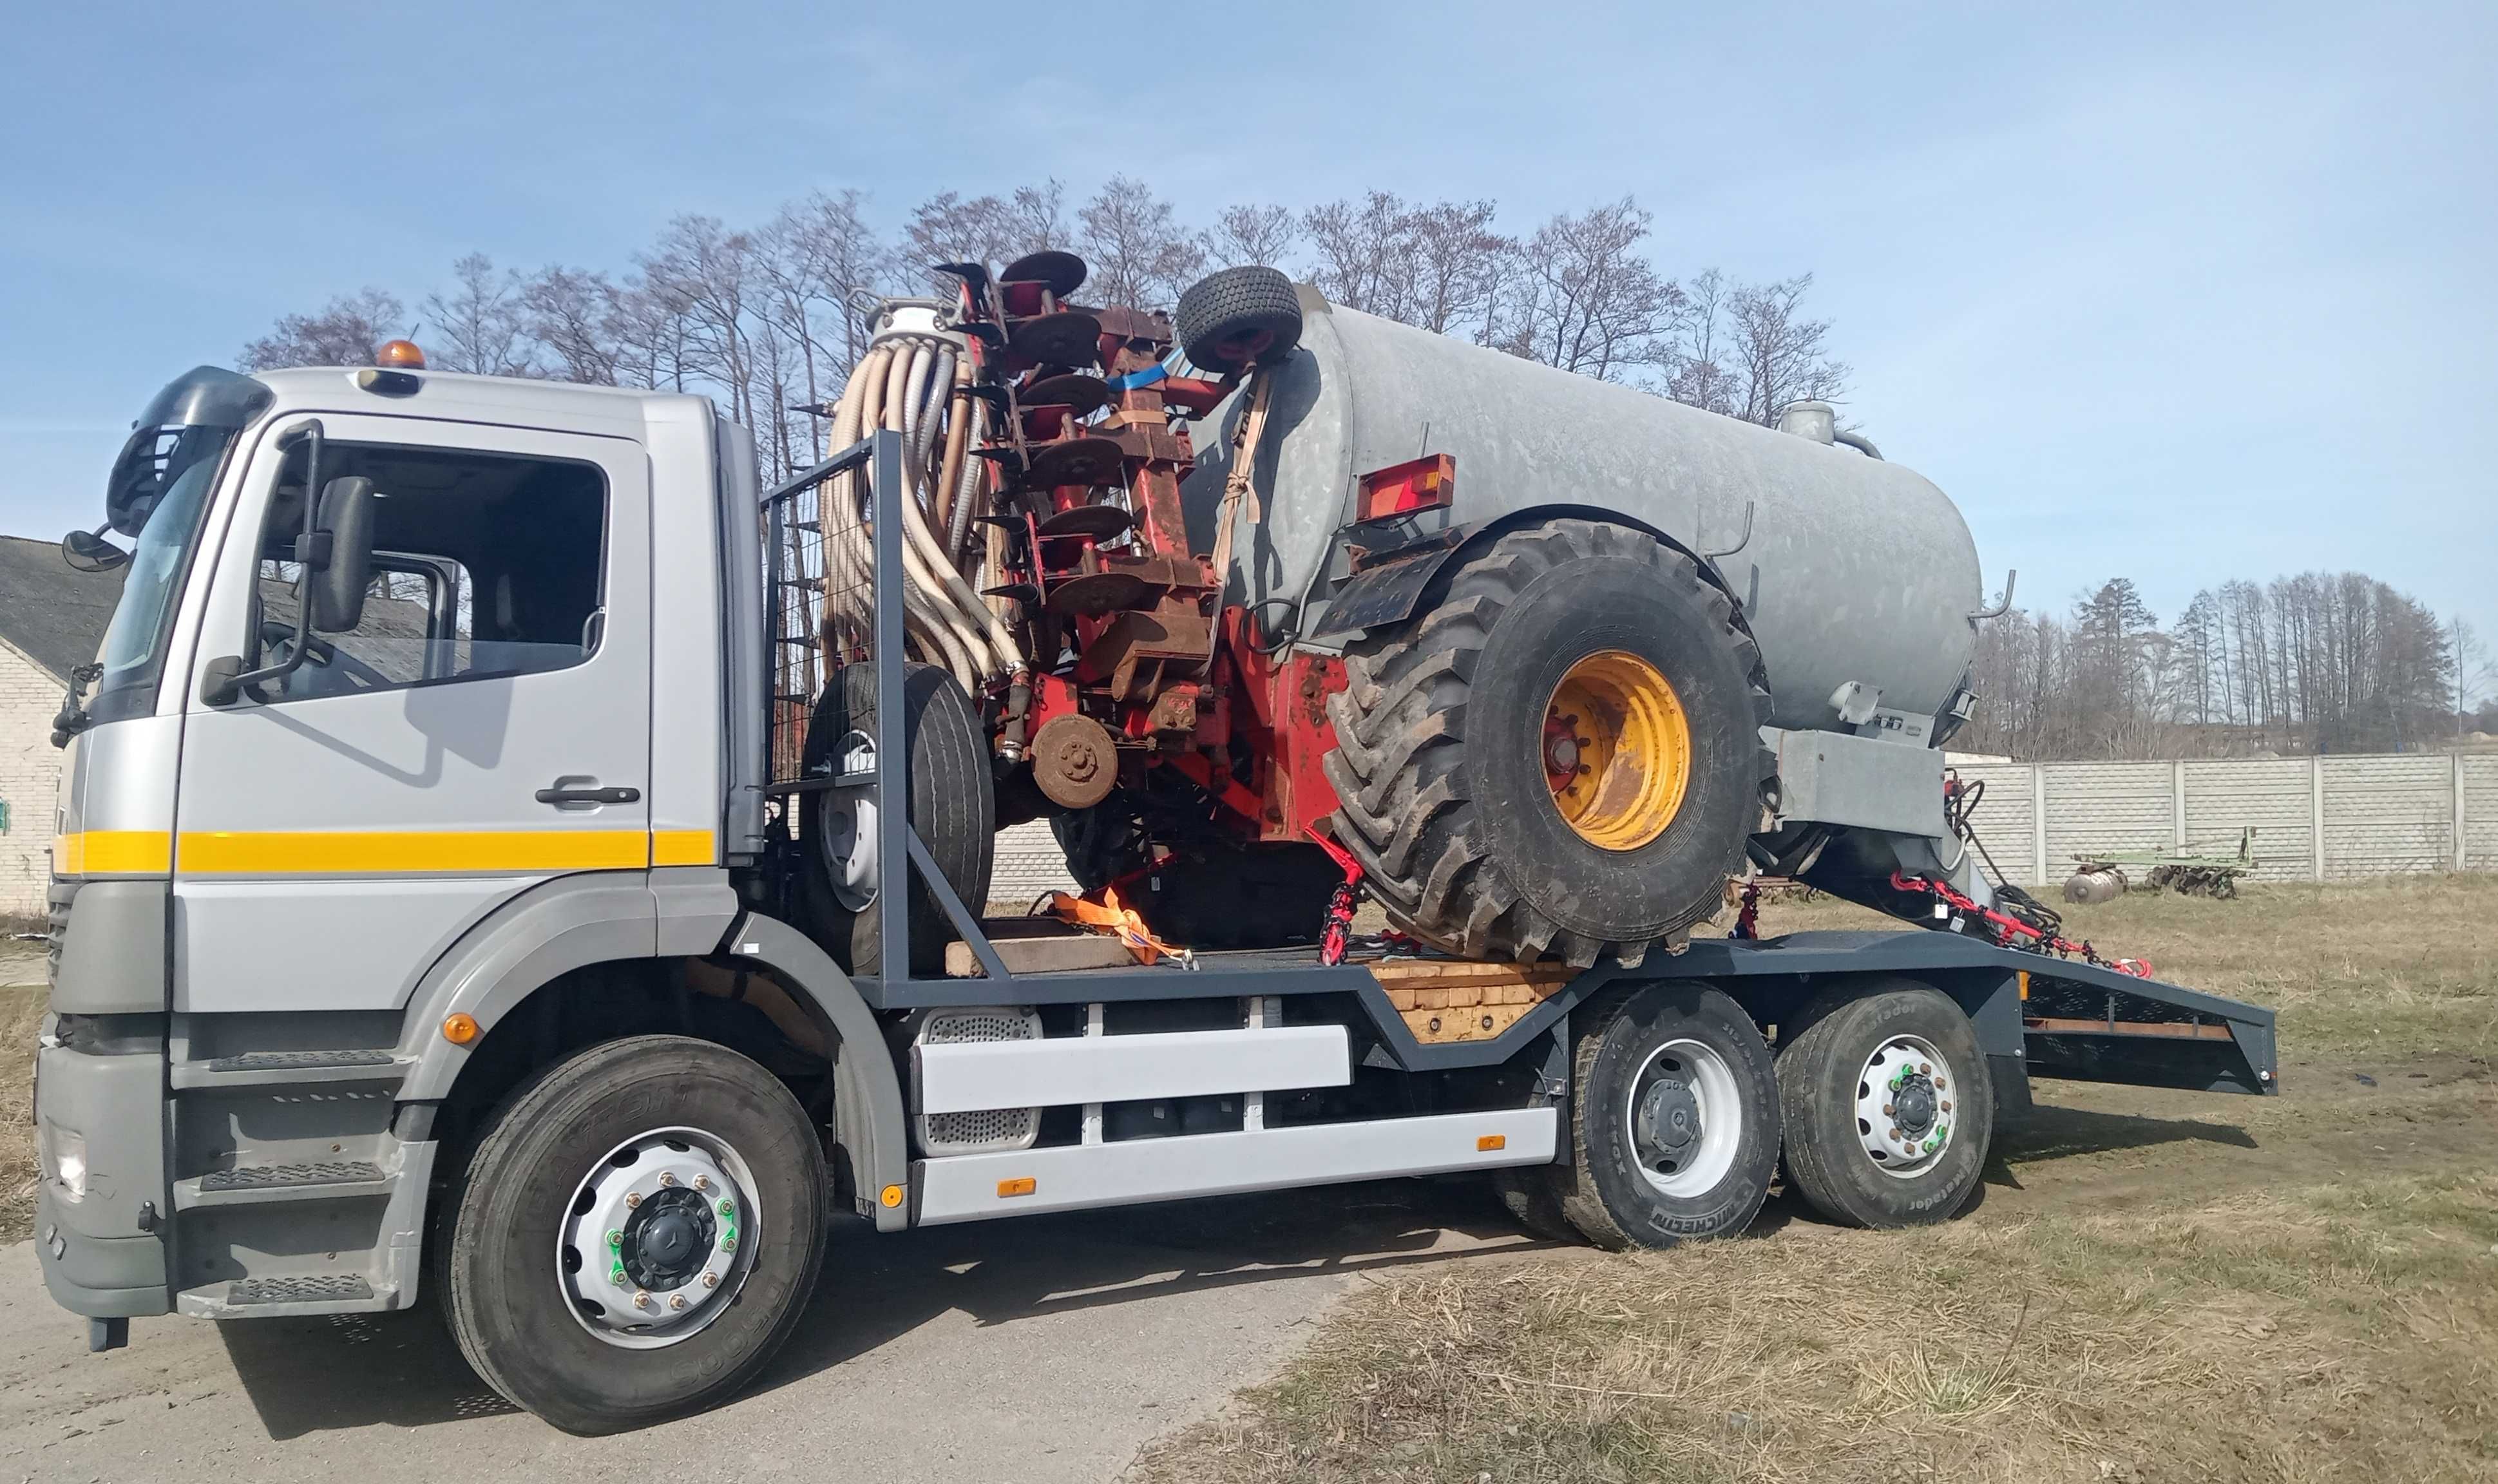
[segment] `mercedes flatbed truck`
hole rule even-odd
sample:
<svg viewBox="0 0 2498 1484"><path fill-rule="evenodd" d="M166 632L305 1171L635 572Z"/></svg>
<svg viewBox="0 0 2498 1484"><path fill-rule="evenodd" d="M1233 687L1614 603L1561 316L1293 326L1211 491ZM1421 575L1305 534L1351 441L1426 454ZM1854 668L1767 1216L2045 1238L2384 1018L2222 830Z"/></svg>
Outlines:
<svg viewBox="0 0 2498 1484"><path fill-rule="evenodd" d="M105 526L64 541L73 564L130 566L100 661L72 686L37 1090L39 1258L49 1292L112 1348L136 1315L245 1319L403 1309L431 1292L481 1377L561 1429L611 1432L712 1404L744 1385L803 1319L839 1210L874 1231L1345 1180L1482 1171L1530 1230L1625 1247L1742 1232L1779 1175L1833 1220L1899 1228L1945 1220L1971 1196L1997 1121L2043 1076L2271 1093L2272 1013L2165 984L2061 940L1981 870L1947 813L1936 694L1885 707L1875 676L1769 711L1782 664L1824 686L1833 663L1779 603L1777 484L1866 459L1807 407L1793 429L1700 429L1765 470L1746 572L1667 519L1518 500L1471 513L1450 483L1490 484L1499 452L1409 456L1414 431L1392 419L1393 462L1339 426L1332 460L1262 459L1262 436L1292 444L1357 334L1403 341L1300 291L1315 347L1273 301L1235 292L1179 359L1161 316L1067 310L1068 269L1051 261L887 316L888 330L960 358L890 371L896 417L835 415L840 453L766 490L748 436L702 397L433 373L405 346L375 367L184 374L148 405L110 479ZM1849 892L1937 930L1686 940L1689 912L1598 920L1694 818L1770 869ZM1352 815L1429 814L1397 768L1510 704L1525 764L1439 821L1427 875ZM1055 816L1092 887L1071 913L1114 930L984 916L989 832L1004 816ZM1329 892L1251 865L1260 837L1328 861ZM1233 457L1179 484L1186 424L1212 417ZM1399 933L1349 937L1349 904L1369 876ZM1435 677L1411 658L1462 618L1484 628ZM1155 523L1201 566L1138 550ZM1187 833L1212 821L1241 842L1230 855ZM1489 858L1519 879L1440 880ZM936 456L967 417L975 457Z"/></svg>

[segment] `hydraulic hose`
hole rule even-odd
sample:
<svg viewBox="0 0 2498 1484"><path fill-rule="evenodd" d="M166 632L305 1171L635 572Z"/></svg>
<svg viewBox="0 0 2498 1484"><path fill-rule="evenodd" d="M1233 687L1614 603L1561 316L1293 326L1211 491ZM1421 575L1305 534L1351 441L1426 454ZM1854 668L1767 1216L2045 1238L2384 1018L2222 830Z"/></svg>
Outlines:
<svg viewBox="0 0 2498 1484"><path fill-rule="evenodd" d="M954 451L977 436L977 404L954 395L969 370L951 343L938 337L913 334L880 338L855 369L835 410L834 436L848 443L875 428L895 432L904 437L903 541L906 629L925 656L938 657L967 689L977 693L992 680L1027 673L1011 632L958 568L956 530L968 524L970 478ZM871 630L864 596L872 588L873 547L863 514L866 482L855 472L842 476L826 513L828 614L841 637L855 643ZM928 467L941 421L948 422L945 457L935 471ZM944 537L931 523L942 508L946 518ZM966 410L949 407L957 400L971 404Z"/></svg>

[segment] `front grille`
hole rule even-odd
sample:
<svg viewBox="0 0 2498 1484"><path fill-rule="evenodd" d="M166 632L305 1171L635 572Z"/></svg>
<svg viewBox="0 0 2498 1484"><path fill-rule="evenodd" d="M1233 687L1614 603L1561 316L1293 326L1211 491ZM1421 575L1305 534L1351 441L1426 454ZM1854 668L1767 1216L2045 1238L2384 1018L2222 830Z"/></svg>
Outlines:
<svg viewBox="0 0 2498 1484"><path fill-rule="evenodd" d="M56 876L50 879L47 893L48 941L47 955L47 988L57 990L60 965L70 921L72 901L81 884L79 879L64 879Z"/></svg>

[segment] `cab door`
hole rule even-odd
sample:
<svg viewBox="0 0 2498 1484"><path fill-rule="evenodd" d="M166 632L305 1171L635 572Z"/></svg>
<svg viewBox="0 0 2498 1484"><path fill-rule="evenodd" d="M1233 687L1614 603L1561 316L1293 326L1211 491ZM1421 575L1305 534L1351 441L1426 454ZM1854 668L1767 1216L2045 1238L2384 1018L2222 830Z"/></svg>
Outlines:
<svg viewBox="0 0 2498 1484"><path fill-rule="evenodd" d="M374 480L374 572L354 629L317 635L296 673L221 706L205 703L207 664L236 656L246 670L282 657L295 620L291 539L301 525L307 448L277 443L303 418L279 418L256 445L216 564L185 716L175 815L176 1011L384 1010L404 1004L421 975L463 932L517 894L563 874L641 870L649 865L651 550L647 454L628 438L366 415L324 414L319 482L356 474Z"/></svg>

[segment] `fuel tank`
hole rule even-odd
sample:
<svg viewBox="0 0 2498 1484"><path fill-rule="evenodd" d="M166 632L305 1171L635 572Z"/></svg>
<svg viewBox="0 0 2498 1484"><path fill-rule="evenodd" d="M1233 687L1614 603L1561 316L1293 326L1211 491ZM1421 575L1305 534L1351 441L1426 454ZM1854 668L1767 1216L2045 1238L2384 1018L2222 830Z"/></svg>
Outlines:
<svg viewBox="0 0 2498 1484"><path fill-rule="evenodd" d="M1446 520L1471 527L1532 508L1620 514L1699 553L1734 551L1718 561L1763 650L1774 697L1773 725L1793 728L1841 727L1832 695L1851 681L1878 690L1881 709L1930 717L1952 697L1974 647L1971 616L1982 604L1981 572L1970 532L1951 500L1920 474L1852 448L1754 425L1338 306L1303 286L1304 328L1297 350L1278 369L1265 435L1253 462L1254 513L1244 500L1234 537L1229 600L1255 603L1262 626L1308 634L1323 629L1338 530L1352 519L1358 476L1429 453L1456 456L1455 502ZM1182 491L1197 550L1210 550L1241 400L1236 394L1197 436L1199 462Z"/></svg>

